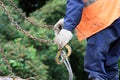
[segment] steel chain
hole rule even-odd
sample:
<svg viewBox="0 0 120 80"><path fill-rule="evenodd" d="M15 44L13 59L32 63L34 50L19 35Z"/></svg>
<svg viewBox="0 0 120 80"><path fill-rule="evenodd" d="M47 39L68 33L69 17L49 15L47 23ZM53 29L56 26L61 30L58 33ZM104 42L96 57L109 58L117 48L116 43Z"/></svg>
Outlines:
<svg viewBox="0 0 120 80"><path fill-rule="evenodd" d="M0 5L9 19L15 26L17 30L22 32L24 34L30 38L32 38L32 39L40 42L49 43L53 43L53 41L52 40L48 40L35 37L30 34L21 28L21 26L16 22L14 20L10 14L7 10L3 2L0 0Z"/></svg>
<svg viewBox="0 0 120 80"><path fill-rule="evenodd" d="M13 80L16 80L17 76L15 76L15 73L14 75L13 70L9 63L7 58L5 54L4 55L4 51L0 46L0 51L2 58L2 59L5 63L5 65L6 65L8 69L10 74L9 75L8 77L13 78ZM23 80L35 80L35 77L30 77L26 79Z"/></svg>
<svg viewBox="0 0 120 80"><path fill-rule="evenodd" d="M12 0L7 0L11 3L12 7L16 10L14 11L17 11L22 17L23 18L27 21L33 25L38 27L41 28L47 28L52 29L53 27L53 25L40 25L32 21L31 19L27 18L25 14L23 14L23 12L16 6Z"/></svg>
<svg viewBox="0 0 120 80"><path fill-rule="evenodd" d="M1 8L2 8L9 19L15 26L17 30L22 32L24 34L30 38L33 38L31 39L36 40L40 42L49 43L53 43L53 41L51 40L47 40L35 37L30 34L21 28L21 26L16 22L15 22L13 18L7 10L3 2L0 0L0 4ZM14 7L20 14L20 15L33 25L38 26L44 26L39 28L50 28L53 26L51 25L39 25L33 22L24 15L15 5L11 0L8 1L11 1L12 6L14 6ZM2 48L0 48L0 52L2 56L2 58L8 68L10 75L9 76L14 78L15 77L13 72L12 69L12 68L9 63L5 55L4 56L4 52ZM33 77L29 77L31 78L27 78L26 80L32 80L36 78Z"/></svg>
<svg viewBox="0 0 120 80"><path fill-rule="evenodd" d="M2 60L6 63L5 64L7 67L9 71L10 75L8 76L14 76L14 74L12 70L12 68L9 63L5 54L4 55L4 51L0 46L0 52L2 56Z"/></svg>

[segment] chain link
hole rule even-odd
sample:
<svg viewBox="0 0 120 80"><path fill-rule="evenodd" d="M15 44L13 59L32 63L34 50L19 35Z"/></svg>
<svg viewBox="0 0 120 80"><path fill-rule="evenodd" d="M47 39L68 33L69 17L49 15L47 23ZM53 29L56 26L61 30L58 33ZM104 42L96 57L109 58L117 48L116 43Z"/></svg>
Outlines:
<svg viewBox="0 0 120 80"><path fill-rule="evenodd" d="M16 22L14 20L10 14L7 10L3 2L0 0L0 5L9 19L15 26L17 30L22 32L24 34L30 38L32 38L32 39L40 42L49 43L53 43L53 41L52 40L48 40L35 37L30 34L21 28L21 26Z"/></svg>
<svg viewBox="0 0 120 80"><path fill-rule="evenodd" d="M0 46L0 52L2 56L2 60L6 63L5 64L7 67L9 71L10 75L8 76L14 76L14 74L12 70L12 68L9 63L5 54L4 55L4 51Z"/></svg>
<svg viewBox="0 0 120 80"><path fill-rule="evenodd" d="M7 0L11 3L12 7L16 10L14 11L17 11L22 17L23 18L30 23L35 26L42 28L47 28L52 29L53 27L53 25L40 25L32 21L31 19L27 18L25 14L23 14L23 12L16 6L12 0Z"/></svg>
<svg viewBox="0 0 120 80"><path fill-rule="evenodd" d="M47 43L53 43L53 40L48 40L35 37L30 34L21 28L21 27L18 23L14 21L14 19L7 10L3 2L0 0L0 6L4 11L4 12L12 23L14 24L16 29L24 34L28 37L36 41ZM27 18L15 5L12 1L13 0L9 0L12 5L16 11L18 11L23 18L27 20L26 21L30 22L31 24L41 28L49 28L49 30L52 26L53 28L53 25L39 25ZM6 56L4 55L4 51L1 47L0 49L0 52L2 56L2 58L8 68L10 75L8 76L15 78L14 74L12 70L12 68L9 63ZM33 77L29 77L31 78L27 78L26 80L32 80L36 78Z"/></svg>
<svg viewBox="0 0 120 80"><path fill-rule="evenodd" d="M4 53L4 51L0 46L0 51L2 58L2 59L5 63L5 64L7 67L9 71L9 76L8 77L12 78L14 80L19 80L16 78L20 78L16 76L15 75L13 72L11 65L10 65L6 56ZM30 77L26 79L19 79L22 80L35 80L35 77Z"/></svg>

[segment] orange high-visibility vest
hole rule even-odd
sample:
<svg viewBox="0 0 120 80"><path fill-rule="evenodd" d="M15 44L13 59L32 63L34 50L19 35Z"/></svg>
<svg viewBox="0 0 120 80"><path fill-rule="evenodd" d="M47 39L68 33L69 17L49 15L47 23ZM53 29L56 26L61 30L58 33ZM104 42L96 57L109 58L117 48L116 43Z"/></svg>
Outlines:
<svg viewBox="0 0 120 80"><path fill-rule="evenodd" d="M77 25L76 30L77 36L80 41L85 39L104 29L108 27L111 24L118 18L120 17L120 0L85 0L85 6L83 10L82 17L80 23Z"/></svg>

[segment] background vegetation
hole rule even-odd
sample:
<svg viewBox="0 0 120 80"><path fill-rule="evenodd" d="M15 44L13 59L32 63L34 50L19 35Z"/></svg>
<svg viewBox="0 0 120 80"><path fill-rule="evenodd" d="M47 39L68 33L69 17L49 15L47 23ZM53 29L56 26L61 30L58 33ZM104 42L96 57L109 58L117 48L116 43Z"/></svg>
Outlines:
<svg viewBox="0 0 120 80"><path fill-rule="evenodd" d="M57 65L54 59L56 59L55 58L57 51L57 47L55 44L49 43L51 44L45 43L40 43L31 39L27 37L23 34L17 30L16 30L14 26L9 20L5 14L2 8L0 6L0 48L1 46L4 50L6 56L12 68L15 75L23 78L34 77L37 79L35 80L68 80L68 73L65 66L63 65ZM66 1L64 0L17 0L13 0L14 2L23 12L27 16L35 22L39 24L55 24L60 18L64 17L65 13L65 9ZM84 41L80 43L78 41L76 37L76 35L73 31L74 35L74 36L70 44L72 48L72 54L69 59L73 70L74 76L74 80L87 80L87 74L84 72L83 67L83 63L85 51L85 46L86 42ZM37 37L45 39L49 39L53 40L54 38L54 34L53 30L43 28L39 28L29 23L19 15L19 13L14 10L14 9L8 1L9 0L2 0L5 4L7 9L11 14L14 19L20 24L23 29L29 32L33 35ZM2 59L2 55L0 55L0 76L4 76L9 75L9 71L4 63L5 63Z"/></svg>

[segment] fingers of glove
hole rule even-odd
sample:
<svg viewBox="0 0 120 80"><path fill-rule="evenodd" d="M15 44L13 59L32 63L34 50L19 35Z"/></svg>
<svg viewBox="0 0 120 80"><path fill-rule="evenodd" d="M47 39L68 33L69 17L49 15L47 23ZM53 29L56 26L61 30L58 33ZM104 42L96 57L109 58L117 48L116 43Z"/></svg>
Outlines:
<svg viewBox="0 0 120 80"><path fill-rule="evenodd" d="M59 20L60 26L59 28L62 29L64 26L64 18L63 18Z"/></svg>
<svg viewBox="0 0 120 80"><path fill-rule="evenodd" d="M60 49L64 47L63 42L62 42L60 37L58 35L55 39L55 44L57 44L59 50Z"/></svg>
<svg viewBox="0 0 120 80"><path fill-rule="evenodd" d="M61 23L56 23L54 26L54 30L61 30L62 28L63 27L59 24Z"/></svg>
<svg viewBox="0 0 120 80"><path fill-rule="evenodd" d="M57 35L63 27L64 25L64 19L63 18L59 20L54 26L54 30Z"/></svg>
<svg viewBox="0 0 120 80"><path fill-rule="evenodd" d="M63 48L69 41L70 40L64 40L64 38L62 37L57 36L55 39L55 43L57 44L58 48L59 49Z"/></svg>
<svg viewBox="0 0 120 80"><path fill-rule="evenodd" d="M57 44L58 48L59 49L63 48L69 41L66 41L62 39L62 38L58 36L57 38L56 36L55 43Z"/></svg>
<svg viewBox="0 0 120 80"><path fill-rule="evenodd" d="M58 28L54 29L55 36L59 34L60 30L61 29Z"/></svg>
<svg viewBox="0 0 120 80"><path fill-rule="evenodd" d="M63 28L57 36L56 34L55 41L56 45L57 44L59 49L64 47L72 38L73 35L72 35L71 31L69 31L64 29Z"/></svg>

